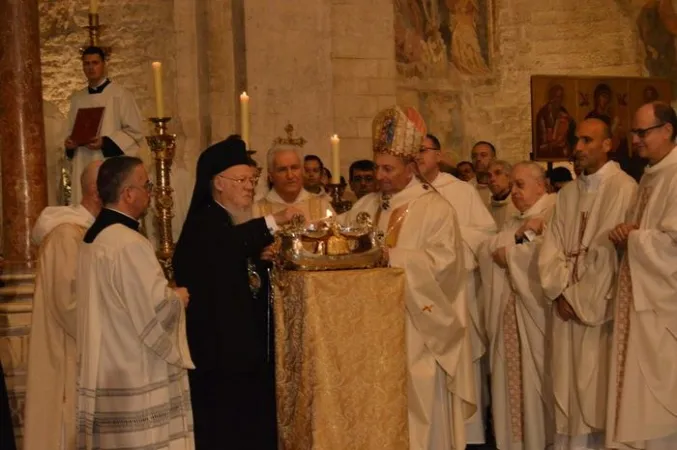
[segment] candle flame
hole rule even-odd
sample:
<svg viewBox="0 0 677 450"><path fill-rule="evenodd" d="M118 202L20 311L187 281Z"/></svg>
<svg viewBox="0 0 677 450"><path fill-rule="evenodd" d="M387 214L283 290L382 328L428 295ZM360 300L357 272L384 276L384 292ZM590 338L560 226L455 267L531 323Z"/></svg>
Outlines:
<svg viewBox="0 0 677 450"><path fill-rule="evenodd" d="M156 61L152 63L152 67L155 69L160 68L161 66L161 62Z"/></svg>
<svg viewBox="0 0 677 450"><path fill-rule="evenodd" d="M332 217L333 215L332 211L329 209L327 209L326 212L326 217Z"/></svg>
<svg viewBox="0 0 677 450"><path fill-rule="evenodd" d="M246 92L245 90L241 95L240 98L244 100L244 99L248 99L249 97Z"/></svg>

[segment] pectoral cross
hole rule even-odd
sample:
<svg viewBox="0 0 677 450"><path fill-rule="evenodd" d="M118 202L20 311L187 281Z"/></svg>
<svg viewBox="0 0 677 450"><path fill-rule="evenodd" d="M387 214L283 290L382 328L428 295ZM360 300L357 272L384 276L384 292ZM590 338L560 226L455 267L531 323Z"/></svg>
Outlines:
<svg viewBox="0 0 677 450"><path fill-rule="evenodd" d="M571 273L570 284L574 284L580 281L578 273L579 263L579 257L584 257L588 252L588 247L583 246L583 240L589 217L589 212L580 212L580 224L578 242L578 250L566 252L565 255L568 261L573 259L573 265Z"/></svg>

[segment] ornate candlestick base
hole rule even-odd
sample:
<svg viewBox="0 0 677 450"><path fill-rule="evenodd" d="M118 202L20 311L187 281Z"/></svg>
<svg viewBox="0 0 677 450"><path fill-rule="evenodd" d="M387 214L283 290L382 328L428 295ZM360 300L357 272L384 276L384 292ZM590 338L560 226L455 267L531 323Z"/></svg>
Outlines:
<svg viewBox="0 0 677 450"><path fill-rule="evenodd" d="M325 188L328 192L331 198L331 204L337 214L341 214L351 209L352 205L352 202L345 200L341 200L341 189L342 185L340 184L328 183L330 184L325 185Z"/></svg>
<svg viewBox="0 0 677 450"><path fill-rule="evenodd" d="M99 37L104 26L99 24L99 14L91 14L91 12L88 16L88 24L89 25L82 27L88 31L89 41L85 46L80 48L80 52L84 52L85 48L89 46L96 46L101 48L106 56L107 58L111 53L113 49L109 46L101 46Z"/></svg>
<svg viewBox="0 0 677 450"><path fill-rule="evenodd" d="M167 123L172 119L168 117L157 118L149 118L155 125L154 134L146 138L153 155L155 163L155 185L153 193L156 227L158 231L159 245L157 256L168 280L173 281L173 269L171 264L174 248L172 229L173 207L173 190L171 186L171 168L175 153L176 135L167 133Z"/></svg>

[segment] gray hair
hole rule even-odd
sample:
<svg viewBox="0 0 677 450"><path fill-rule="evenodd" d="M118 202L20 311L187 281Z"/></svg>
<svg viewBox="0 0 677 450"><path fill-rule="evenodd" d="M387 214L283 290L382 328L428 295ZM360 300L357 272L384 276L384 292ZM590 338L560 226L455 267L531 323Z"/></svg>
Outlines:
<svg viewBox="0 0 677 450"><path fill-rule="evenodd" d="M519 167L524 167L529 169L533 177L538 181L546 185L547 183L547 175L545 170L539 163L532 161L523 161L516 163L513 167L513 171Z"/></svg>
<svg viewBox="0 0 677 450"><path fill-rule="evenodd" d="M268 150L267 157L267 169L269 172L273 170L275 155L278 153L285 151L294 151L297 155L301 164L303 164L304 156L301 148L297 146L293 145L285 144L273 144L271 148Z"/></svg>
<svg viewBox="0 0 677 450"><path fill-rule="evenodd" d="M488 167L493 167L491 166L497 165L501 167L505 173L509 174L513 171L513 166L508 162L504 160L494 160L492 161L491 161Z"/></svg>

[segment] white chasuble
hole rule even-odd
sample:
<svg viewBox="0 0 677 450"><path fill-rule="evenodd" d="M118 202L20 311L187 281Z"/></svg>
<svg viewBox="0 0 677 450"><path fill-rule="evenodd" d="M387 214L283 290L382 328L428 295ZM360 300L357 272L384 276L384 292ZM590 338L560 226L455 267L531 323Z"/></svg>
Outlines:
<svg viewBox="0 0 677 450"><path fill-rule="evenodd" d="M37 265L28 356L27 388L24 415L24 450L74 450L76 446L76 346L75 339L77 332L74 284L78 260L78 253L85 231L95 219L84 206L71 207L62 206L45 208L38 219L32 233L32 241L38 248Z"/></svg>
<svg viewBox="0 0 677 450"><path fill-rule="evenodd" d="M107 226L90 244L82 243L76 283L78 322L77 344L79 363L78 406L78 449L87 450L139 449L176 450L192 450L194 446L192 415L187 374L186 370L194 367L189 353L185 331L185 313L181 300L168 285L150 242L137 232L120 224Z"/></svg>
<svg viewBox="0 0 677 450"><path fill-rule="evenodd" d="M137 156L140 144L144 138L142 126L143 120L132 93L115 82L110 82L101 93L89 94L88 88L75 92L71 98L70 108L68 118L68 131L71 135L78 109L84 108L105 107L99 135L102 137L107 136L128 156ZM85 146L76 148L72 162L71 183L71 204L78 205L82 198L80 182L80 176L82 172L90 162L105 159L102 150L90 150Z"/></svg>
<svg viewBox="0 0 677 450"><path fill-rule="evenodd" d="M545 194L530 209L506 222L501 232L484 243L480 250L479 260L484 298L486 327L489 340L489 355L491 374L492 409L497 447L502 450L522 450L543 449L552 442L552 415L548 392L549 384L545 366L550 306L544 299L537 267L537 260L542 240L540 235L532 241L516 244L515 233L530 218L550 219L556 196ZM507 269L503 269L494 262L492 256L493 252L502 247L506 248Z"/></svg>
<svg viewBox="0 0 677 450"><path fill-rule="evenodd" d="M612 301L616 280L618 264L617 252L608 234L618 223L624 222L627 211L636 194L637 183L614 162L608 162L593 175L583 175L559 191L552 221L545 235L539 258L540 277L547 301L553 301L562 295L571 306L579 320L563 321L553 304L552 313L552 334L551 372L554 394L554 407L557 437L556 449L570 450L593 448L592 442L597 442L599 450L604 448L603 436L588 436L603 432L606 426L606 395L608 383L608 366L612 325Z"/></svg>
<svg viewBox="0 0 677 450"><path fill-rule="evenodd" d="M635 223L640 229L630 232L625 253L620 264L615 304L607 416L607 447L612 448L657 450L677 449L677 347L677 146L661 162L646 168L639 185L637 199L624 222Z"/></svg>
<svg viewBox="0 0 677 450"><path fill-rule="evenodd" d="M329 196L325 194L314 194L302 189L295 200L291 203L285 202L273 188L261 199L254 203L252 215L254 218L261 217L276 213L290 207L295 207L303 211L307 222L317 221L335 215L335 213L331 205Z"/></svg>
<svg viewBox="0 0 677 450"><path fill-rule="evenodd" d="M406 303L407 307L407 352L409 371L409 421L410 449L415 450L452 449L463 450L466 446L464 423L477 409L469 331L470 326L465 289L466 273L463 256L463 242L454 210L445 199L414 179L406 188L383 202L380 193L368 194L358 201L349 212L341 217L345 223L354 221L359 212L368 212L385 236L386 242L390 247L390 266L404 269L407 281ZM449 394L452 398L450 407Z"/></svg>
<svg viewBox="0 0 677 450"><path fill-rule="evenodd" d="M485 423L483 415L484 406L488 406L488 399L484 392L485 378L482 368L483 355L486 351L486 332L483 319L483 306L479 302L482 297L478 295L480 287L478 264L477 256L480 245L487 239L496 233L496 224L475 187L446 173L439 173L437 177L433 180L432 185L455 209L464 245L464 261L467 274L467 301L472 325L470 333L473 358L477 399L479 407L476 414L467 425L466 435L468 444L481 444L485 442Z"/></svg>

